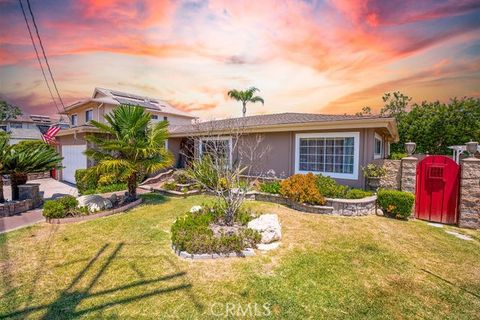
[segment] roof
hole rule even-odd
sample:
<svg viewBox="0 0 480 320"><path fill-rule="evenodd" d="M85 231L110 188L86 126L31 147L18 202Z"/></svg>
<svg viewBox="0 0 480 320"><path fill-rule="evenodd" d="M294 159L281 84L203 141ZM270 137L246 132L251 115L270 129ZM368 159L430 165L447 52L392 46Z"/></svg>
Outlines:
<svg viewBox="0 0 480 320"><path fill-rule="evenodd" d="M78 101L66 107L67 111L90 102L103 103L115 105L126 104L140 106L151 111L155 111L175 115L186 117L194 119L196 117L189 114L176 108L166 101L161 99L148 97L114 90L96 87L91 98Z"/></svg>
<svg viewBox="0 0 480 320"><path fill-rule="evenodd" d="M20 115L15 118L11 118L6 121L7 122L14 122L31 123L46 124L50 124L52 123L52 119L48 116L42 115L37 115L23 114L21 115Z"/></svg>
<svg viewBox="0 0 480 320"><path fill-rule="evenodd" d="M296 113L280 113L278 114L269 114L209 121L190 125L176 126L170 128L170 136L183 136L218 132L231 130L231 128L240 128L248 132L284 131L291 130L297 131L310 130L322 127L325 129L330 129L372 127L386 127L394 139L398 139L398 134L394 118L389 118L378 116L336 115L326 114Z"/></svg>

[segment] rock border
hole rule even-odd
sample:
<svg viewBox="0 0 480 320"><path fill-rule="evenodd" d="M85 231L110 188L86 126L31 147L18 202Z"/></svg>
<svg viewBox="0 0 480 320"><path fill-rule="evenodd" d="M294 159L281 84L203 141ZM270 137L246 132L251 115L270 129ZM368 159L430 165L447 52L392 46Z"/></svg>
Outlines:
<svg viewBox="0 0 480 320"><path fill-rule="evenodd" d="M120 207L109 210L104 211L94 214L83 216L74 217L60 218L47 218L45 222L52 224L66 224L79 222L84 221L88 221L103 217L104 217L123 212L137 206L143 202L143 199L139 199L133 202L132 202Z"/></svg>
<svg viewBox="0 0 480 320"><path fill-rule="evenodd" d="M159 193L162 195L166 196L179 197L187 197L189 196L202 194L202 191L198 189L192 190L186 191L188 192L184 192L173 190L169 190L161 188L151 188L151 190Z"/></svg>
<svg viewBox="0 0 480 320"><path fill-rule="evenodd" d="M185 251L182 251L176 250L175 246L172 245L172 248L176 255L184 259L198 260L221 259L225 258L244 257L248 257L255 256L255 251L251 248L244 249L241 253L233 252L228 253L224 254L219 254L215 253L211 254L192 254Z"/></svg>

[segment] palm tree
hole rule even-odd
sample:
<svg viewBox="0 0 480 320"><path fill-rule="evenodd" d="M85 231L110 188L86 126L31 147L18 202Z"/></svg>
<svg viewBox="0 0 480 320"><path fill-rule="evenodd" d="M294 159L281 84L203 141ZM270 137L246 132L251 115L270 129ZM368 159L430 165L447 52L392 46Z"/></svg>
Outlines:
<svg viewBox="0 0 480 320"><path fill-rule="evenodd" d="M237 101L241 101L243 106L243 117L247 116L246 115L246 107L247 103L251 102L252 103L260 102L264 105L264 100L262 97L258 96L254 96L255 92L260 91L260 90L255 87L251 87L243 91L235 90L235 89L228 91L228 96Z"/></svg>
<svg viewBox="0 0 480 320"><path fill-rule="evenodd" d="M4 172L4 163L6 158L5 157L8 152L10 147L8 141L9 141L8 134L2 131L0 131L0 203L4 203L5 201L3 189L3 178L2 176Z"/></svg>
<svg viewBox="0 0 480 320"><path fill-rule="evenodd" d="M6 153L4 154L3 171L10 175L12 194L12 200L19 200L19 191L18 186L27 182L28 178L28 173L43 172L51 170L51 169L59 166L63 158L56 152L55 148L41 141L25 141L8 148Z"/></svg>
<svg viewBox="0 0 480 320"><path fill-rule="evenodd" d="M167 128L168 124L165 120L151 125L151 115L145 111L143 107L128 105L121 105L111 113L104 116L107 124L91 121L92 125L100 130L101 135L90 135L86 139L96 146L84 153L97 163L94 167L99 174L115 174L121 179L126 180L128 188L128 200L133 200L137 198L136 190L139 177L166 168L172 164L172 156L165 148L165 142L168 137Z"/></svg>

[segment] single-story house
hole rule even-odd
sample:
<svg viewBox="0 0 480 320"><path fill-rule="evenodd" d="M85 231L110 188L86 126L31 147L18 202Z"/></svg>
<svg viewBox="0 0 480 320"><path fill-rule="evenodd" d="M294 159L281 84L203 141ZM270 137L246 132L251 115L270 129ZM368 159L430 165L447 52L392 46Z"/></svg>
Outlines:
<svg viewBox="0 0 480 320"><path fill-rule="evenodd" d="M52 125L66 125L60 121L62 120L56 120L52 119L48 116L42 115L35 115L23 114L14 118L11 118L6 121L0 121L0 130L2 130L10 133L10 144L16 144L22 141L31 140L42 140L42 136L48 129Z"/></svg>
<svg viewBox="0 0 480 320"><path fill-rule="evenodd" d="M167 102L162 100L103 88L95 88L91 97L74 103L66 107L64 112L68 117L71 123L70 128L62 130L57 134L56 138L58 145L58 150L64 159L62 163L63 169L59 171L58 178L71 183L75 183L75 171L78 169L85 169L93 164L83 153L87 148L88 143L84 137L88 134L98 133L97 129L88 124L92 120L105 123L104 115L108 114L115 108L121 104L139 105L151 114L152 121L168 121L170 125L183 125L190 124L195 117L174 107Z"/></svg>
<svg viewBox="0 0 480 320"><path fill-rule="evenodd" d="M208 144L222 144L217 150L223 150L230 164L242 157L244 166L250 161L255 175L271 173L278 177L285 177L298 173L305 173L309 172L331 176L340 183L354 187L364 187L364 179L361 168L374 160L387 157L390 152L390 144L399 140L395 119L375 116L333 115L298 113L280 113L211 121L171 127L168 142L168 147L175 157L177 167L183 167L186 163L185 155L201 155ZM252 153L251 146L256 145L252 157L248 157L248 153ZM262 158L257 160L254 156L262 154Z"/></svg>

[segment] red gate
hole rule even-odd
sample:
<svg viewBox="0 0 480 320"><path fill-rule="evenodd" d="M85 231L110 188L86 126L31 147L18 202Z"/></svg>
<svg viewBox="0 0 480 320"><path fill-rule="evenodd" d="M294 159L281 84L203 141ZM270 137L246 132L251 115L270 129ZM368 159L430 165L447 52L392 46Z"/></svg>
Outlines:
<svg viewBox="0 0 480 320"><path fill-rule="evenodd" d="M445 156L428 156L418 163L416 175L416 188L415 217L419 219L449 224L456 224L458 215L459 182L460 180L460 167L451 159Z"/></svg>

